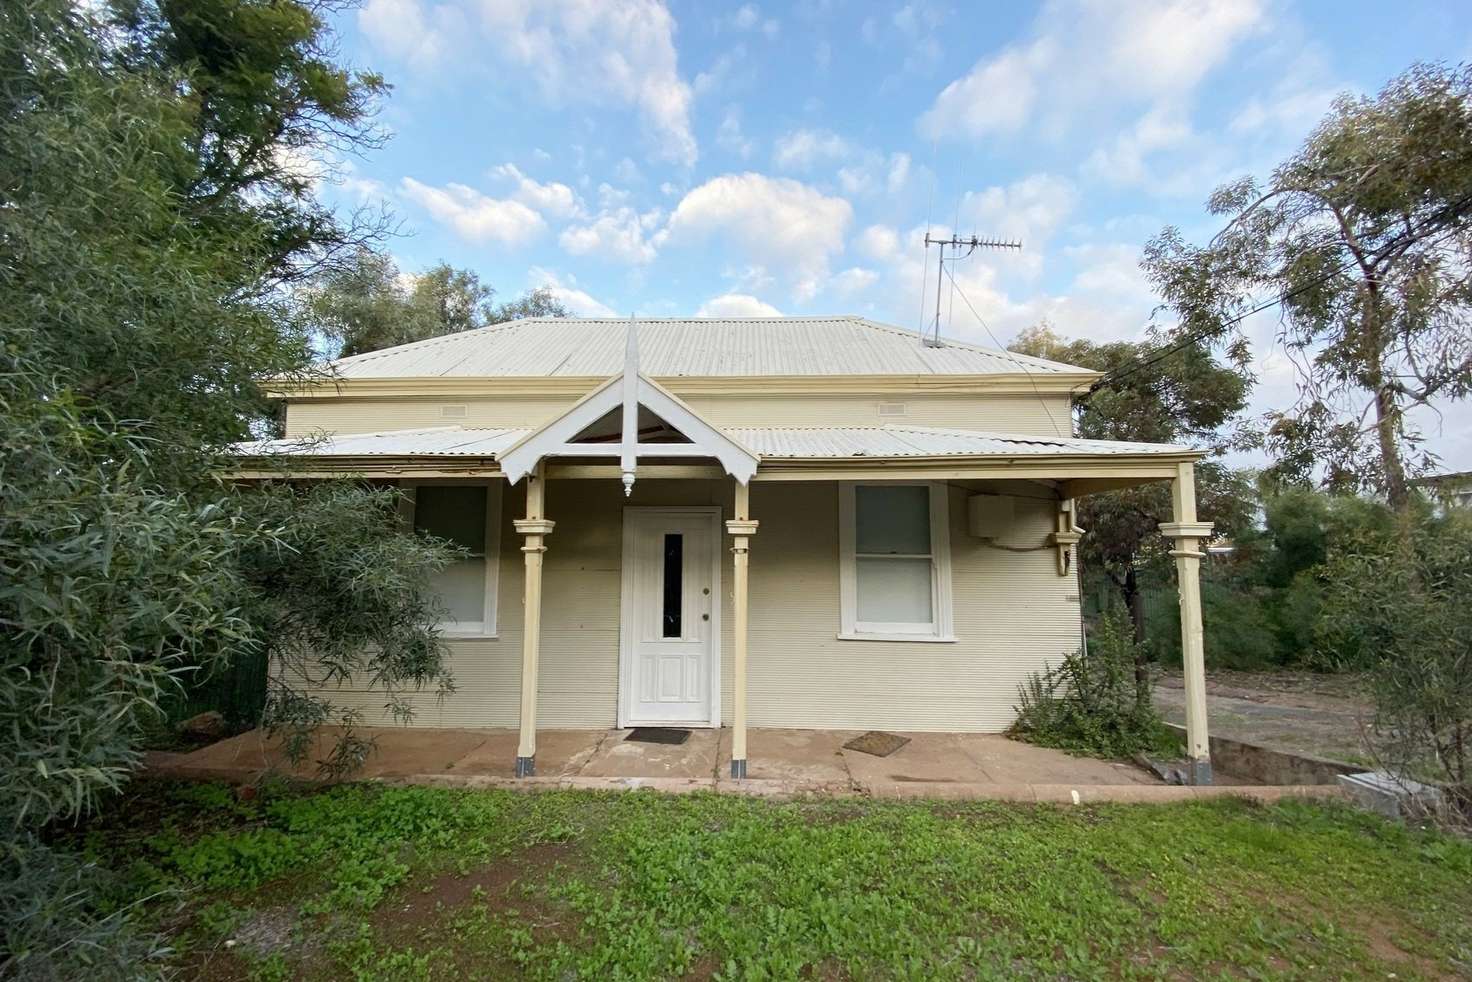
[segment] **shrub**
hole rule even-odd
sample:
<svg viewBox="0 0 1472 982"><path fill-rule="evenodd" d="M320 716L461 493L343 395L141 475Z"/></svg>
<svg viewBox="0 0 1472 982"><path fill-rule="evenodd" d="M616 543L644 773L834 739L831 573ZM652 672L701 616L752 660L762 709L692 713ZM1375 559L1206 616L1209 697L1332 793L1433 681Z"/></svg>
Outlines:
<svg viewBox="0 0 1472 982"><path fill-rule="evenodd" d="M159 977L169 951L160 938L136 926L124 887L113 873L95 864L38 843L32 835L22 835L0 845L0 978L24 980L52 980L92 978L126 980Z"/></svg>
<svg viewBox="0 0 1472 982"><path fill-rule="evenodd" d="M1282 645L1276 616L1279 593L1238 583L1203 580L1201 590L1206 663L1208 668L1243 670L1272 669L1292 660L1293 654ZM1167 596L1164 592L1148 609L1147 628L1153 650L1161 662L1173 665L1181 664L1180 615L1175 590L1171 587Z"/></svg>
<svg viewBox="0 0 1472 982"><path fill-rule="evenodd" d="M1472 601L1472 516L1453 512L1439 518L1411 513L1402 517L1403 527L1397 532L1370 531L1349 538L1332 551L1325 568L1326 591L1317 634L1321 658L1331 661L1369 660L1377 720L1369 738L1376 755L1395 773L1444 782L1465 817L1472 818Z"/></svg>
<svg viewBox="0 0 1472 982"><path fill-rule="evenodd" d="M1140 646L1133 643L1127 628L1115 614L1106 615L1091 635L1087 647L1065 657L1060 666L1033 674L1019 689L1018 717L1012 734L1028 742L1089 756L1128 757L1143 751L1174 753L1179 741L1163 723L1151 700L1151 680L1135 673Z"/></svg>

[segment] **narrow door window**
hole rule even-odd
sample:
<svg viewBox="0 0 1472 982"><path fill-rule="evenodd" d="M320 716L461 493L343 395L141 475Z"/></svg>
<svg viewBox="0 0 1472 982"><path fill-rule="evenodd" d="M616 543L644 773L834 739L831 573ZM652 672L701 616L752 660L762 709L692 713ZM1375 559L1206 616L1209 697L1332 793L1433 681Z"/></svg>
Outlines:
<svg viewBox="0 0 1472 982"><path fill-rule="evenodd" d="M668 533L664 536L663 553L662 638L682 638L683 572L683 535L679 533Z"/></svg>

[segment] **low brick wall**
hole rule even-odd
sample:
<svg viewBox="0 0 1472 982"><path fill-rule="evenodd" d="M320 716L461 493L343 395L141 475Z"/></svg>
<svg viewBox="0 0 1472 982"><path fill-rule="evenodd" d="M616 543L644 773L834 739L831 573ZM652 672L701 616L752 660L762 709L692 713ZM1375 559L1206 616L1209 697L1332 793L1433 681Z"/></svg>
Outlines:
<svg viewBox="0 0 1472 982"><path fill-rule="evenodd" d="M1367 767L1295 753L1270 749L1229 738L1213 735L1208 740L1214 770L1261 785L1299 786L1310 785L1335 785L1339 775L1364 772ZM1185 728L1175 724L1167 724L1185 739Z"/></svg>

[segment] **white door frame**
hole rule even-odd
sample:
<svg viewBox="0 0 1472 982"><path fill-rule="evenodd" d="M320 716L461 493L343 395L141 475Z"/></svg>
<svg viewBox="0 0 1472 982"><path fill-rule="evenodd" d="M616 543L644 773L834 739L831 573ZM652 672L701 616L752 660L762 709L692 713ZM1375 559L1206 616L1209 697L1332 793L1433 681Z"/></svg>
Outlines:
<svg viewBox="0 0 1472 982"><path fill-rule="evenodd" d="M711 537L711 566L712 601L709 626L710 660L709 673L710 695L710 718L705 720L663 721L646 725L719 728L721 724L721 611L723 604L720 582L722 561L721 508L717 506L624 506L621 565L620 646L617 710L617 725L620 729L641 724L630 716L633 685L635 630L637 619L633 562L635 551L636 523L629 521L630 513L694 516L707 516Z"/></svg>

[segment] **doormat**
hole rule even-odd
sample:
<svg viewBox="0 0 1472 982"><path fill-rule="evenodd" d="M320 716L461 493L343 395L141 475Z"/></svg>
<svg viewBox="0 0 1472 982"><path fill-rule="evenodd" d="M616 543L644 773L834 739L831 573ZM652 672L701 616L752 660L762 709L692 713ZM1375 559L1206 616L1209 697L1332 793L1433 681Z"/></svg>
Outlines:
<svg viewBox="0 0 1472 982"><path fill-rule="evenodd" d="M653 727L638 727L631 730L626 738L626 742L638 742L673 745L683 744L690 736L690 730Z"/></svg>
<svg viewBox="0 0 1472 982"><path fill-rule="evenodd" d="M843 748L881 757L887 757L910 742L910 738L903 737L882 731L869 731L844 744Z"/></svg>

